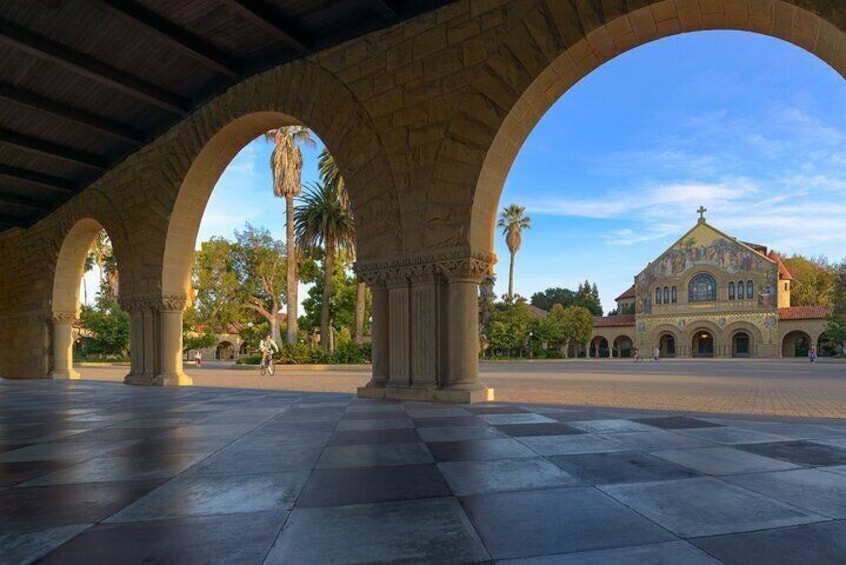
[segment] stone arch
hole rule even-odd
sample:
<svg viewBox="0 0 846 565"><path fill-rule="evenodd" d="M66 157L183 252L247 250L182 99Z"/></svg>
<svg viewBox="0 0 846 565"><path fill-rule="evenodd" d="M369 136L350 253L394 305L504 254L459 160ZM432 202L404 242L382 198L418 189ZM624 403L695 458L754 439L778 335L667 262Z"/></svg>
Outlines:
<svg viewBox="0 0 846 565"><path fill-rule="evenodd" d="M751 323L742 321L738 321L730 324L725 328L724 332L727 339L728 351L729 356L737 356L735 350L735 338L738 333L746 333L749 337L749 357L760 357L758 347L765 342L763 335L758 327Z"/></svg>
<svg viewBox="0 0 846 565"><path fill-rule="evenodd" d="M793 330L784 335L782 339L782 357L788 358L797 357L801 357L807 355L807 350L813 342L811 337L805 330Z"/></svg>
<svg viewBox="0 0 846 565"><path fill-rule="evenodd" d="M620 334L614 338L612 342L613 350L615 353L615 357L631 356L634 346L634 342L633 338L626 334Z"/></svg>
<svg viewBox="0 0 846 565"><path fill-rule="evenodd" d="M565 3L548 0L537 3L505 37L498 51L477 72L458 115L450 125L440 150L439 159L463 161L462 166L472 163L479 171L471 195L467 241L472 249L488 250L493 248L497 207L507 174L523 143L542 116L571 87L602 64L631 49L662 38L687 32L710 30L738 30L758 33L787 41L814 54L840 74L846 76L846 19L833 5L822 0L770 0L764 3L745 0L644 0L631 9L618 2L613 8L601 3ZM427 214L427 224L438 216L434 211Z"/></svg>
<svg viewBox="0 0 846 565"><path fill-rule="evenodd" d="M609 346L611 342L605 335L600 334L593 336L589 344L587 354L587 358L598 358L603 357L602 353L605 352L606 357L610 355Z"/></svg>
<svg viewBox="0 0 846 565"><path fill-rule="evenodd" d="M670 324L661 324L653 329L650 334L650 356L652 348L658 346L662 357L680 357L685 355L686 349L680 339L681 330L678 327ZM669 341L664 337L672 337L672 350L668 347Z"/></svg>
<svg viewBox="0 0 846 565"><path fill-rule="evenodd" d="M215 358L218 360L231 360L236 358L237 354L237 350L234 344L227 340L221 340L217 345L215 351Z"/></svg>
<svg viewBox="0 0 846 565"><path fill-rule="evenodd" d="M713 339L713 357L723 356L725 349L725 345L724 341L725 335L723 330L716 324L707 320L695 320L687 324L684 332L682 332L682 339L685 346L690 348L690 357L697 357L693 344L696 334L703 331L709 332Z"/></svg>
<svg viewBox="0 0 846 565"><path fill-rule="evenodd" d="M65 235L57 255L53 277L51 305L52 313L52 369L49 375L55 379L79 379L79 373L72 368L73 324L79 316L80 281L85 272L85 262L89 249L100 231L105 229L99 221L89 217L83 217L75 222ZM112 243L116 260L120 266L119 252ZM105 230L111 239L111 234Z"/></svg>

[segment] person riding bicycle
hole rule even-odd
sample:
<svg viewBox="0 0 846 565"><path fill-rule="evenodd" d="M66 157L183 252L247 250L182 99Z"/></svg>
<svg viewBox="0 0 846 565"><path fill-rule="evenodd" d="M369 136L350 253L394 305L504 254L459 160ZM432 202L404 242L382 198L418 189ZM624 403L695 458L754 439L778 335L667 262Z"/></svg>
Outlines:
<svg viewBox="0 0 846 565"><path fill-rule="evenodd" d="M269 333L265 339L261 340L259 345L259 349L262 354L261 364L266 365L274 352L278 353L279 351L278 345L273 341L272 337Z"/></svg>

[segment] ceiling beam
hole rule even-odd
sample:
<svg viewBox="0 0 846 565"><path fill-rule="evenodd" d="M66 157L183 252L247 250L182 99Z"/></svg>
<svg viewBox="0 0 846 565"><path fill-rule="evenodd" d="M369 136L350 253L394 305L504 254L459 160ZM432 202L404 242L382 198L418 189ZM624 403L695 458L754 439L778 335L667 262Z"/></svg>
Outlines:
<svg viewBox="0 0 846 565"><path fill-rule="evenodd" d="M80 75L152 104L160 108L176 114L183 114L190 110L189 105L179 97L163 89L142 80L137 77L114 68L95 58L38 36L5 20L0 20L0 43L4 43L35 56L52 62Z"/></svg>
<svg viewBox="0 0 846 565"><path fill-rule="evenodd" d="M10 194L4 194L0 193L0 204L4 204L18 206L27 208L41 212L50 211L53 207L53 205L34 199L22 196Z"/></svg>
<svg viewBox="0 0 846 565"><path fill-rule="evenodd" d="M68 147L0 128L0 142L49 157L68 161L94 169L103 170L107 167L106 161L95 155Z"/></svg>
<svg viewBox="0 0 846 565"><path fill-rule="evenodd" d="M76 193L79 189L78 185L72 181L62 178L52 176L37 172L1 164L0 165L0 177L8 178L17 181L21 181L36 185L49 190L66 194Z"/></svg>
<svg viewBox="0 0 846 565"><path fill-rule="evenodd" d="M17 89L5 83L0 82L0 98L16 104L72 121L78 124L84 125L137 146L143 144L146 135L141 131L92 113L59 103L34 93Z"/></svg>
<svg viewBox="0 0 846 565"><path fill-rule="evenodd" d="M241 14L271 33L280 40L300 53L304 53L310 50L310 41L305 37L305 33L276 10L260 0L228 0L229 4Z"/></svg>
<svg viewBox="0 0 846 565"><path fill-rule="evenodd" d="M227 55L181 27L163 18L156 13L140 4L130 0L99 0L103 7L127 21L142 25L160 39L177 48L208 67L231 78L237 78L240 73L239 65Z"/></svg>

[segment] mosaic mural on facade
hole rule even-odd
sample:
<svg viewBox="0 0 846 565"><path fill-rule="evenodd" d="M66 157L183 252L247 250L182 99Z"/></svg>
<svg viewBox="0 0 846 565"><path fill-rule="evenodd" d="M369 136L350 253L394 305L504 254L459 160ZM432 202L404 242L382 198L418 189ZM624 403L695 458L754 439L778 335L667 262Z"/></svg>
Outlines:
<svg viewBox="0 0 846 565"><path fill-rule="evenodd" d="M777 303L776 297L777 287L777 264L753 250L726 237L704 224L700 224L635 277L637 314L652 314L652 290L658 281L677 280L677 285L687 284L687 277L682 277L686 272L698 267L710 266L730 275L742 273L742 281L752 280L754 284L754 298L760 308L773 308Z"/></svg>

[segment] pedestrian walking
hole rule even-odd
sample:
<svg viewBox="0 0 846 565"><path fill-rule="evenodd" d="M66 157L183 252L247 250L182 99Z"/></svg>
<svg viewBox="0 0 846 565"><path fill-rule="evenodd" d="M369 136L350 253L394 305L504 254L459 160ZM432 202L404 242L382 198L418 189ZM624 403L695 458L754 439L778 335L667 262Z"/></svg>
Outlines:
<svg viewBox="0 0 846 565"><path fill-rule="evenodd" d="M811 346L809 350L808 355L810 363L814 363L817 355L816 354L816 350L815 346Z"/></svg>
<svg viewBox="0 0 846 565"><path fill-rule="evenodd" d="M633 351L633 355L634 363L640 363L642 360L640 356L639 349L635 347Z"/></svg>
<svg viewBox="0 0 846 565"><path fill-rule="evenodd" d="M653 350L653 362L657 362L659 361L660 353L660 349L656 346Z"/></svg>

